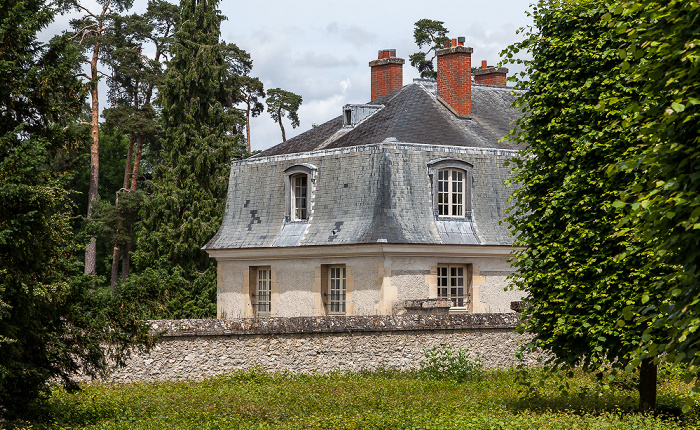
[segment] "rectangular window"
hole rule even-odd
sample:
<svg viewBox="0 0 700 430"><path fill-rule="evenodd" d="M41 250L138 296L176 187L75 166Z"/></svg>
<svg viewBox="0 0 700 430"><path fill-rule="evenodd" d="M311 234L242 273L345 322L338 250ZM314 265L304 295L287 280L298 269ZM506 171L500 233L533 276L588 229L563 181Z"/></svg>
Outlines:
<svg viewBox="0 0 700 430"><path fill-rule="evenodd" d="M464 209L465 175L464 171L456 169L444 169L438 171L438 188L437 192L438 206L438 215L449 217L464 217Z"/></svg>
<svg viewBox="0 0 700 430"><path fill-rule="evenodd" d="M271 311L271 270L268 266L267 268L252 268L255 274L254 283L254 290L252 296L252 303L256 315L269 315Z"/></svg>
<svg viewBox="0 0 700 430"><path fill-rule="evenodd" d="M346 268L343 264L336 266L328 266L328 314L344 315L346 312Z"/></svg>
<svg viewBox="0 0 700 430"><path fill-rule="evenodd" d="M468 303L467 290L467 267L464 265L438 265L437 282L438 298L446 298L452 301L454 307L463 307Z"/></svg>
<svg viewBox="0 0 700 430"><path fill-rule="evenodd" d="M296 175L291 178L292 184L292 202L293 206L292 211L293 220L307 220L307 175L303 174L301 175Z"/></svg>

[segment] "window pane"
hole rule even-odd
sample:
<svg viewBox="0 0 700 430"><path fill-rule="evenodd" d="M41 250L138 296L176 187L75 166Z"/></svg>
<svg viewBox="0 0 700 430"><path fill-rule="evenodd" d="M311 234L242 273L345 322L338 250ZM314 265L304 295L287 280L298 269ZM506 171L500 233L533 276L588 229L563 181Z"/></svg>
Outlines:
<svg viewBox="0 0 700 430"><path fill-rule="evenodd" d="M464 306L466 301L465 277L465 267L462 265L440 265L438 268L438 277L437 281L438 285L437 292L439 298L445 298L449 299L453 302L453 306Z"/></svg>
<svg viewBox="0 0 700 430"><path fill-rule="evenodd" d="M329 313L345 313L346 307L346 268L343 266L332 266L328 268L329 278L329 282L328 286L329 290L328 297L329 295Z"/></svg>

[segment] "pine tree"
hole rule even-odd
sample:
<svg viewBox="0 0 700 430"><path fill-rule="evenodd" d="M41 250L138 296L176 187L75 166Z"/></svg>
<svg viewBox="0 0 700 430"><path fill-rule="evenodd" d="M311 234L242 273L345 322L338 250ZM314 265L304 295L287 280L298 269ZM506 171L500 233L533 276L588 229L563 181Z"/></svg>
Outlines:
<svg viewBox="0 0 700 430"><path fill-rule="evenodd" d="M147 328L125 312L128 307L109 306L110 299L94 291L94 286L79 276L75 257L79 247L71 228L71 202L65 186L64 169L69 163L63 160L64 155L87 141L84 128L76 126L75 117L85 102L84 86L75 78L79 65L79 55L74 44L65 37L54 38L48 45L38 44L35 34L51 22L55 9L40 0L0 2L0 74L4 77L0 90L0 226L0 419L27 416L32 410L33 401L48 391L47 382L55 378L70 387L76 386L71 377L78 370L92 376L105 369L108 356L122 362L129 345L136 340L148 343Z"/></svg>
<svg viewBox="0 0 700 430"><path fill-rule="evenodd" d="M180 22L171 51L172 57L160 95L163 124L166 135L163 146L161 163L154 169L152 181L148 184L151 194L143 206L143 228L137 239L138 250L134 254L135 263L142 272L141 277L132 282L147 283L149 279L171 279L168 291L163 292L167 305L158 315L173 317L192 317L213 316L215 312L216 267L201 248L216 232L222 220L231 161L245 151L244 143L240 136L232 133L243 122L239 110L227 108L231 89L226 87L227 69L223 54L225 45L219 42L221 17L216 8L218 2L209 0L182 0L180 6Z"/></svg>

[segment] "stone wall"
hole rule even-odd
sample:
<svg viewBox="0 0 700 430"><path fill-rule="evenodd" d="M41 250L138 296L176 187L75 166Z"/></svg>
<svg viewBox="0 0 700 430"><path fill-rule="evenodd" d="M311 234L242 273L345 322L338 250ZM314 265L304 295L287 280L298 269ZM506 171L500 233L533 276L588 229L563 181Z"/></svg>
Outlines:
<svg viewBox="0 0 700 430"><path fill-rule="evenodd" d="M152 329L163 336L151 353L137 353L129 361L126 367L116 370L108 380L119 382L150 380L198 379L248 368L257 367L270 371L312 372L353 371L383 367L416 368L424 357L422 349L435 345L447 344L469 348L471 353L483 354L484 365L488 368L513 366L519 363L513 356L526 336L515 333L517 314L469 314L465 315L424 315L357 317L310 317L221 320L165 320L152 322ZM529 366L538 363L541 357L529 356L524 360Z"/></svg>

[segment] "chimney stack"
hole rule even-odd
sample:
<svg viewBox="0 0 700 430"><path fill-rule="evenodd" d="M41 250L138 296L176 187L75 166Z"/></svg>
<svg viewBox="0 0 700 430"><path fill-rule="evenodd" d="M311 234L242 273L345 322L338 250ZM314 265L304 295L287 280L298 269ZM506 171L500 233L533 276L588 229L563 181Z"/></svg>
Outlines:
<svg viewBox="0 0 700 430"><path fill-rule="evenodd" d="M506 76L508 72L508 68L498 68L491 66L487 66L487 61L483 60L482 63L481 69L474 71L474 79L476 84L481 84L501 86L506 86Z"/></svg>
<svg viewBox="0 0 700 430"><path fill-rule="evenodd" d="M387 49L378 51L378 59L368 63L371 68L371 101L379 98L403 86L403 72L402 68L405 60L401 58L396 58L396 49Z"/></svg>
<svg viewBox="0 0 700 430"><path fill-rule="evenodd" d="M437 58L437 96L445 103L460 117L471 117L471 56L473 48L464 46L465 37L458 37L460 38L445 42L445 48L441 49L436 52Z"/></svg>

